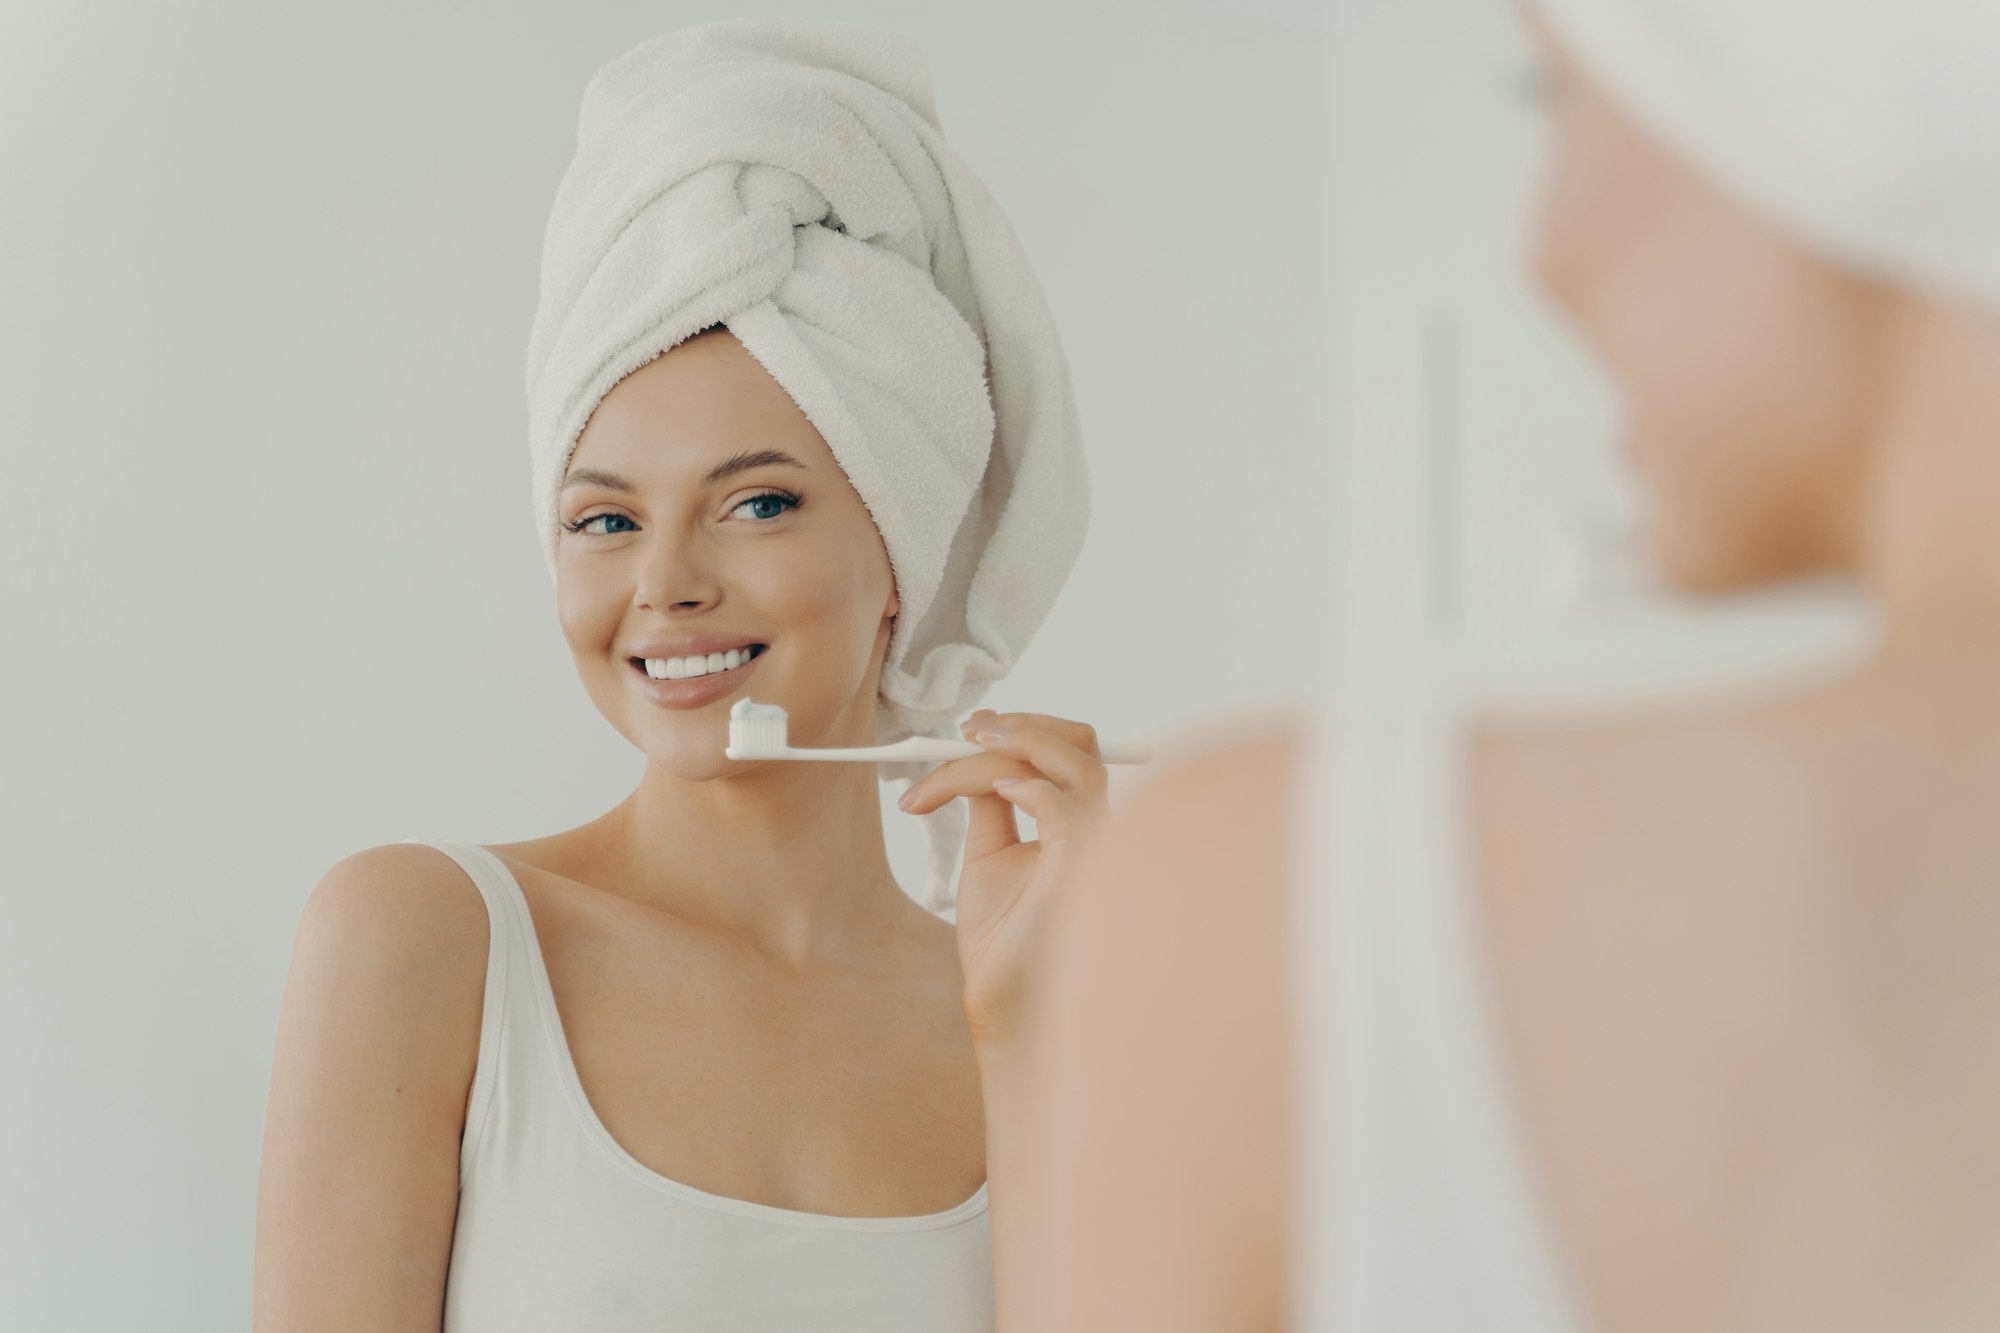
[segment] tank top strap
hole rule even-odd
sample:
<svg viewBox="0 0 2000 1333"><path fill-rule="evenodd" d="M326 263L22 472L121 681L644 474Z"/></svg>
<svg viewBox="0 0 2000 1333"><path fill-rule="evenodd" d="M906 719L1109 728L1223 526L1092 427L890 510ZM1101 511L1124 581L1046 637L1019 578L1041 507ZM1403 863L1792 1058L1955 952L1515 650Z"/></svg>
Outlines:
<svg viewBox="0 0 2000 1333"><path fill-rule="evenodd" d="M1319 704L1304 754L1293 891L1302 1189L1294 1259L1296 1328L1314 1333L1408 1333L1475 1328L1505 1333L1576 1333L1582 1326L1554 1254L1502 1056L1469 845L1465 726L1472 712L1462 670L1443 655Z"/></svg>
<svg viewBox="0 0 2000 1333"><path fill-rule="evenodd" d="M541 1086L554 1087L555 1070L523 1067L546 1050L546 1042L537 1035L542 1016L534 994L528 907L509 870L480 845L459 840L409 838L402 841L431 847L452 858L476 886L486 905L489 924L489 942L477 1060L460 1151L461 1179L469 1178L476 1152L493 1117L494 1105L509 1077L527 1077Z"/></svg>

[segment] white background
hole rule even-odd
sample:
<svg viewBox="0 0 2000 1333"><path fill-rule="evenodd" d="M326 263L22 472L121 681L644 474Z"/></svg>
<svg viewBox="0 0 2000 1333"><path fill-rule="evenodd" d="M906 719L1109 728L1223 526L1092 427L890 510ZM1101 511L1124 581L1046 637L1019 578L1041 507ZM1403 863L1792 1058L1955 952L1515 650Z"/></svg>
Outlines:
<svg viewBox="0 0 2000 1333"><path fill-rule="evenodd" d="M0 334L7 447L0 459L0 834L6 855L0 957L0 1328L197 1330L248 1325L257 1162L279 1000L300 906L323 870L355 850L408 836L508 842L575 826L621 800L641 760L588 702L561 639L530 518L521 375L543 225L590 73L648 35L739 11L716 4L10 4L0 11ZM1562 600L1562 537L1581 520L1630 521L1636 508L1607 444L1616 409L1574 340L1537 302L1517 264L1540 123L1518 92L1527 48L1499 0L1207 3L1026 0L1005 6L850 2L758 8L881 22L926 49L946 133L989 182L1041 273L1072 363L1097 494L1088 550L1024 663L986 702L1088 719L1104 734L1176 746L1307 698L1341 661L1391 660L1442 630L1503 680L1546 691L1700 678L1823 651L1858 623L1836 589L1696 614L1629 590L1592 603ZM898 877L920 885L921 841L886 805Z"/></svg>

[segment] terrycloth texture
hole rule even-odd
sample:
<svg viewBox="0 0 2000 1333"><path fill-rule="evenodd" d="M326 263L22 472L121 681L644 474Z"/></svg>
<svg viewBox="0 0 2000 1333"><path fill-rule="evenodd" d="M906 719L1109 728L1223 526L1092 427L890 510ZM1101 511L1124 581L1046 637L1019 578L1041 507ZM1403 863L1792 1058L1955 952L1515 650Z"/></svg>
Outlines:
<svg viewBox="0 0 2000 1333"><path fill-rule="evenodd" d="M2000 0L1534 0L1578 65L1643 128L1744 206L1831 259L2000 312Z"/></svg>
<svg viewBox="0 0 2000 1333"><path fill-rule="evenodd" d="M688 27L646 41L599 70L584 92L576 155L560 185L549 221L527 374L535 520L555 577L557 492L576 439L601 398L625 375L708 325L722 321L796 401L827 442L881 531L901 599L877 699L877 740L958 735L956 723L1011 667L1045 617L1083 542L1089 491L1066 361L1041 290L1003 212L942 136L922 54L902 38L861 25L821 20L733 19ZM965 830L965 805L958 800L923 818L931 855L924 904L947 909ZM882 777L906 788L934 764L881 764Z"/></svg>

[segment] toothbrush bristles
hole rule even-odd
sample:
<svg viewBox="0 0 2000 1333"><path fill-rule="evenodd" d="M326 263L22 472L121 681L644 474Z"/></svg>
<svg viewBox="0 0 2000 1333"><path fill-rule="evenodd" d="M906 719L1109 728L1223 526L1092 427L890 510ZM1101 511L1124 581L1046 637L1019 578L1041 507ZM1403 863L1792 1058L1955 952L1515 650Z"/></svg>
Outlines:
<svg viewBox="0 0 2000 1333"><path fill-rule="evenodd" d="M746 697L735 704L730 711L730 748L751 750L783 750L787 744L787 716L782 706L756 703Z"/></svg>

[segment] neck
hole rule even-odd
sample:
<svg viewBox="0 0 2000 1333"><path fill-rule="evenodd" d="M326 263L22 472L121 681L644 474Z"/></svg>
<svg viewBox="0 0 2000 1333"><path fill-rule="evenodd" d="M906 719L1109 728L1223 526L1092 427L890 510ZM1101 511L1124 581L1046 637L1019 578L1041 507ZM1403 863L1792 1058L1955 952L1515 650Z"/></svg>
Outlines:
<svg viewBox="0 0 2000 1333"><path fill-rule="evenodd" d="M739 774L699 782L677 777L650 762L635 793L592 826L594 854L634 898L740 937L758 951L790 965L859 959L925 912L896 883L887 860L876 766L868 763L771 761Z"/></svg>
<svg viewBox="0 0 2000 1333"><path fill-rule="evenodd" d="M2000 319L1914 297L1896 315L1868 505L1862 516L1856 563L1858 576L1879 615L1882 631L1873 660L1877 671L1938 686L1957 681L2000 703L1992 682L2000 681Z"/></svg>

